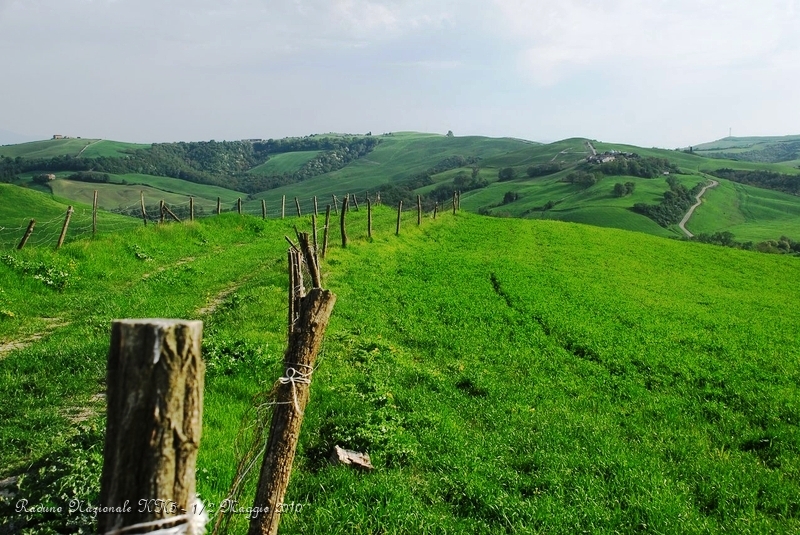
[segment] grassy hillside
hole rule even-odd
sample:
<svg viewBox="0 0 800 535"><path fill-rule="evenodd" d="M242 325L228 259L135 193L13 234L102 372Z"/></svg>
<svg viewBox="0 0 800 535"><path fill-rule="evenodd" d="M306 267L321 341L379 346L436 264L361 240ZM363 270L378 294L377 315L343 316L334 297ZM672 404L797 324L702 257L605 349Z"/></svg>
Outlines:
<svg viewBox="0 0 800 535"><path fill-rule="evenodd" d="M82 139L72 138L70 139L47 140L4 146L0 146L0 156L5 156L13 158L20 157L33 159L44 158L52 158L58 156L76 156L80 155L86 157L111 156L120 156L131 150L148 147L150 145L137 144L95 139Z"/></svg>
<svg viewBox="0 0 800 535"><path fill-rule="evenodd" d="M799 288L786 282L800 277L798 259L662 239L644 234L550 221L525 221L446 213L418 228L408 213L400 237L394 236L394 211L386 207L375 212L375 239L365 239L365 211L350 211L351 246L340 250L336 231L324 266L325 284L339 296L316 372L286 503L303 503L302 511L282 516L284 533L534 533L619 532L788 533L800 530L800 334ZM208 367L197 489L212 512L225 495L236 462L235 438L254 394L269 390L279 375L285 340L285 246L282 240L296 222L308 229L308 219L267 220L227 214L191 224L153 226L70 244L58 253L33 248L0 263L0 341L30 339L27 346L0 357L0 477L25 472L24 496L45 503L61 503L73 496L95 502L102 454L102 396L109 322L118 317L183 317L204 319L204 354ZM333 445L368 451L377 470L361 474L327 463ZM24 269L38 262L62 270L63 289L56 292ZM65 531L64 518L43 518L39 530ZM91 515L70 515L71 528L92 526ZM246 515L234 515L232 533L244 532ZM19 528L24 519L5 510L0 515ZM242 508L252 504L252 480L241 498Z"/></svg>
<svg viewBox="0 0 800 535"><path fill-rule="evenodd" d="M280 175L286 173L292 173L298 170L307 162L319 154L322 151L299 151L297 152L289 152L274 155L266 162L249 170L248 173L252 174L271 175Z"/></svg>
<svg viewBox="0 0 800 535"><path fill-rule="evenodd" d="M701 155L711 157L760 162L779 163L795 166L800 159L800 136L795 135L787 136L737 137L727 137L713 142L701 144L693 147L694 152Z"/></svg>

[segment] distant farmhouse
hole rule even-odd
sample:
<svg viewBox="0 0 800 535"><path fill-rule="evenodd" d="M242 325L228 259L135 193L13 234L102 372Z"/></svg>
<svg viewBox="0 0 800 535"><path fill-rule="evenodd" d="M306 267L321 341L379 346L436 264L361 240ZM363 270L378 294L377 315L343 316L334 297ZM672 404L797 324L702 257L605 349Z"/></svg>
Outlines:
<svg viewBox="0 0 800 535"><path fill-rule="evenodd" d="M51 139L53 140L68 139L72 139L70 138L72 137L59 134L54 134Z"/></svg>
<svg viewBox="0 0 800 535"><path fill-rule="evenodd" d="M617 158L624 158L628 159L633 158L637 158L639 154L628 152L624 152L613 150L600 153L593 155L587 157L587 162L593 164L600 164L613 161Z"/></svg>

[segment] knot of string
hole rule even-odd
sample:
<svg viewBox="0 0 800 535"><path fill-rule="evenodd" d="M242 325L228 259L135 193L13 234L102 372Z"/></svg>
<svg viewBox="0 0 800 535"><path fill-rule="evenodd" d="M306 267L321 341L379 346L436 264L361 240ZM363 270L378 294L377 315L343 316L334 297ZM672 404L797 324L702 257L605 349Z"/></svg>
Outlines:
<svg viewBox="0 0 800 535"><path fill-rule="evenodd" d="M297 412L302 415L303 411L300 409L297 397L296 384L311 385L311 376L313 372L313 367L306 365L298 365L306 368L310 371L306 373L297 370L293 365L288 365L285 371L285 375L279 378L278 382L282 385L290 384L292 393L294 406Z"/></svg>
<svg viewBox="0 0 800 535"><path fill-rule="evenodd" d="M138 523L133 525L113 529L105 533L105 535L120 535L127 534L132 535L136 532L143 533L150 535L204 535L206 531L205 526L208 521L208 516L200 499L196 497L189 508L192 512L184 514L151 521ZM156 527L156 531L151 530Z"/></svg>

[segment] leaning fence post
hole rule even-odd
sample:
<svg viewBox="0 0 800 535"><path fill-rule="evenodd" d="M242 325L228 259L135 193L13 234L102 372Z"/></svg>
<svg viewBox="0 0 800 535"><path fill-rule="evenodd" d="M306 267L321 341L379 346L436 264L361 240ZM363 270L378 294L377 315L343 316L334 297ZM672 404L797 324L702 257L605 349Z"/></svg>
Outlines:
<svg viewBox="0 0 800 535"><path fill-rule="evenodd" d="M295 312L290 325L288 345L284 358L284 373L275 386L275 403L256 493L252 509L265 512L251 516L249 535L273 535L277 532L282 512L280 506L283 502L288 485L304 414L309 398L309 391L317 355L336 299L334 294L320 287L319 267L309 249L308 234L300 234L299 239L303 254L290 250L289 258L297 267L290 265L290 271L302 275L299 265L304 258L313 281L313 287L305 296L302 289L302 279L296 280L290 290L290 301Z"/></svg>
<svg viewBox="0 0 800 535"><path fill-rule="evenodd" d="M112 323L106 382L107 419L100 493L100 502L105 510L98 517L100 533L141 533L148 530L175 528L188 522L189 516L202 513L202 505L195 501L195 475L197 455L201 432L204 374L205 366L201 357L202 322L164 319L116 320ZM129 529L144 523L149 523L134 530Z"/></svg>
<svg viewBox="0 0 800 535"><path fill-rule="evenodd" d="M95 236L97 229L97 220L98 198L98 191L94 189L93 197L92 220L92 235Z"/></svg>
<svg viewBox="0 0 800 535"><path fill-rule="evenodd" d="M357 195L353 193L352 197L354 205L355 210L359 212L359 208L357 200Z"/></svg>
<svg viewBox="0 0 800 535"><path fill-rule="evenodd" d="M35 219L31 219L27 228L22 238L17 247L18 250L21 250L25 246L33 231L36 223Z"/></svg>
<svg viewBox="0 0 800 535"><path fill-rule="evenodd" d="M301 210L299 201L298 197L295 197L295 201L297 212L297 216L300 217L301 217Z"/></svg>
<svg viewBox="0 0 800 535"><path fill-rule="evenodd" d="M327 247L328 243L329 227L331 207L330 205L327 205L325 219L324 232L323 236L322 255L323 260L326 255Z"/></svg>
<svg viewBox="0 0 800 535"><path fill-rule="evenodd" d="M141 212L144 223L144 226L148 225L147 224L147 214L146 214L144 198L143 191L140 192Z"/></svg>
<svg viewBox="0 0 800 535"><path fill-rule="evenodd" d="M348 209L349 194L344 198L340 215L340 227L342 243L342 247L345 248L348 242L346 231L346 222L345 220Z"/></svg>
<svg viewBox="0 0 800 535"><path fill-rule="evenodd" d="M71 216L74 211L73 207L69 205L63 226L57 243L56 249L60 249L65 239L68 227L70 222Z"/></svg>
<svg viewBox="0 0 800 535"><path fill-rule="evenodd" d="M167 212L168 216L169 214L176 222L180 222L180 220L174 212L165 204L163 204L163 210Z"/></svg>
<svg viewBox="0 0 800 535"><path fill-rule="evenodd" d="M399 235L401 222L402 200L400 200L398 206L397 218L396 227L396 235L400 236Z"/></svg>

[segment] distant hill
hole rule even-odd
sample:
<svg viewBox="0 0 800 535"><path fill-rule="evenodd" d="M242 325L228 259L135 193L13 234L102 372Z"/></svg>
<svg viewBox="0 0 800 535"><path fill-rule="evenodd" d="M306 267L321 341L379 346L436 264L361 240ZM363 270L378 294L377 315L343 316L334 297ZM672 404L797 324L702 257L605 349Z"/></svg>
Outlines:
<svg viewBox="0 0 800 535"><path fill-rule="evenodd" d="M765 163L782 163L794 166L800 165L800 135L791 135L787 136L739 137L728 137L712 142L702 144L692 147L693 151L700 155L718 158Z"/></svg>

